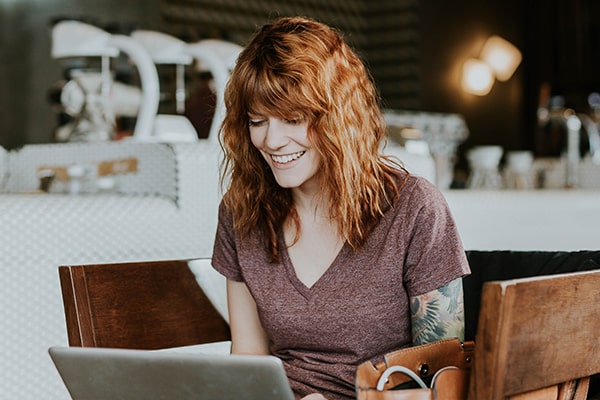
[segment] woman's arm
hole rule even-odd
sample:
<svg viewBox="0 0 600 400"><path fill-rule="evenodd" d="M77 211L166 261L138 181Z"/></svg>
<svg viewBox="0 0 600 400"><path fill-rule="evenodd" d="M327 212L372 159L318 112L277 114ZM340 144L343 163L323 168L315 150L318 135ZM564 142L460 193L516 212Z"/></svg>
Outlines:
<svg viewBox="0 0 600 400"><path fill-rule="evenodd" d="M251 354L264 355L269 354L268 340L260 322L257 311L256 304L245 283L233 281L228 279L227 284L228 305L232 343L232 353L237 354Z"/></svg>
<svg viewBox="0 0 600 400"><path fill-rule="evenodd" d="M464 307L462 278L458 278L441 287L419 296L410 297L412 337L414 346L435 341L440 339L457 337L461 340L464 340Z"/></svg>

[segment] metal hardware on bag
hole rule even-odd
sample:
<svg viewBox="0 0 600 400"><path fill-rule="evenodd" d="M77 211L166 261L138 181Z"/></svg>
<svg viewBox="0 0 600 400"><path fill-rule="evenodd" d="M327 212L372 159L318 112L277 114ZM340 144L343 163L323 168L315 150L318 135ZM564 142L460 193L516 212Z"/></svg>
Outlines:
<svg viewBox="0 0 600 400"><path fill-rule="evenodd" d="M420 375L423 376L427 376L429 372L429 365L425 363L420 365L418 370Z"/></svg>

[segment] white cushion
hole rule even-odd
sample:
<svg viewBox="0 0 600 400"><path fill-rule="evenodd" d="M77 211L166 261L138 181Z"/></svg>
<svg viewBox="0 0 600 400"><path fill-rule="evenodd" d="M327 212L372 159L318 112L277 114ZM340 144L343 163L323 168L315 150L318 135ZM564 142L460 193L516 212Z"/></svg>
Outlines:
<svg viewBox="0 0 600 400"><path fill-rule="evenodd" d="M229 322L226 287L226 278L214 269L211 264L211 259L205 258L207 259L197 259L189 261L188 265L190 269L194 274L199 285L213 305L226 321Z"/></svg>

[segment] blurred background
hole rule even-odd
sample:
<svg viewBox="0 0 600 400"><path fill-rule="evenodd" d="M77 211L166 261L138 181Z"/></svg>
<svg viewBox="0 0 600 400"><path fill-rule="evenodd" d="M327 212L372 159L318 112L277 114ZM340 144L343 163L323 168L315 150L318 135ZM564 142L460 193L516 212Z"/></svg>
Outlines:
<svg viewBox="0 0 600 400"><path fill-rule="evenodd" d="M243 45L257 26L277 16L299 14L311 16L339 28L367 62L382 95L385 107L396 110L413 110L462 114L470 133L459 149L458 169L463 164L465 149L481 145L500 145L506 150L530 150L541 156L547 155L538 125L538 108L550 106L551 99L558 97L563 105L584 113L589 106L588 96L600 89L600 24L600 2L592 0L457 0L450 2L439 0L334 0L326 1L304 0L39 0L0 0L0 145L12 150L26 144L52 142L58 121L51 99L51 91L64 72L59 62L50 57L52 25L61 19L74 18L94 24L112 33L127 33L134 29L150 29L165 32L187 41L209 38L224 38ZM486 40L493 35L498 35L516 46L522 54L522 61L510 79L504 82L496 81L487 95L479 96L465 92L461 86L462 67L466 59L478 56Z"/></svg>

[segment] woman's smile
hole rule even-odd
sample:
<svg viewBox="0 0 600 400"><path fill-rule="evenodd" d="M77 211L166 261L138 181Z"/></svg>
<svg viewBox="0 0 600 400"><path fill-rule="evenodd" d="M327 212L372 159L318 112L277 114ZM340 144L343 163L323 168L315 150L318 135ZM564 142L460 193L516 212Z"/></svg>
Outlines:
<svg viewBox="0 0 600 400"><path fill-rule="evenodd" d="M298 151L300 152L290 153L292 154L279 155L271 154L271 158L274 163L277 164L288 164L302 157L305 153L305 151Z"/></svg>
<svg viewBox="0 0 600 400"><path fill-rule="evenodd" d="M289 118L280 118L267 115L249 114L249 129L252 143L262 154L272 171L276 180L281 187L293 189L303 187L319 187L313 184L320 170L320 158L318 154L313 148L308 136L308 122L306 118L299 117Z"/></svg>

